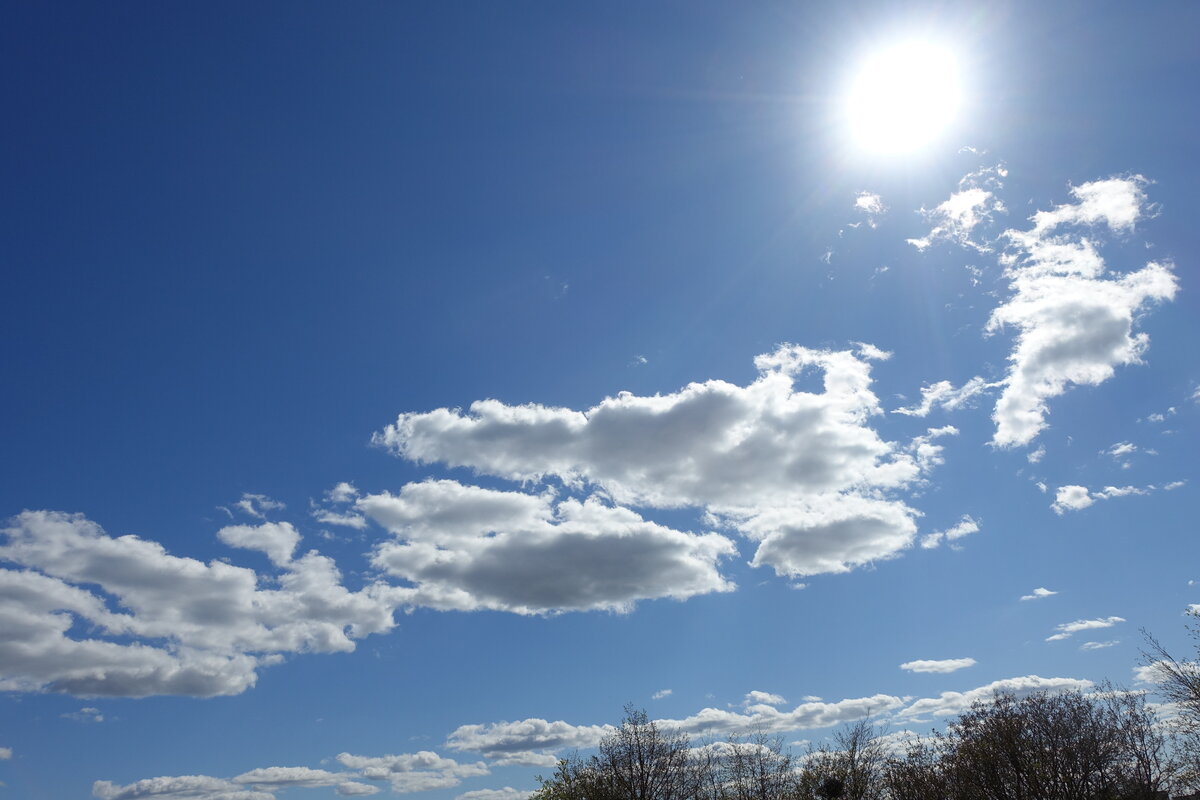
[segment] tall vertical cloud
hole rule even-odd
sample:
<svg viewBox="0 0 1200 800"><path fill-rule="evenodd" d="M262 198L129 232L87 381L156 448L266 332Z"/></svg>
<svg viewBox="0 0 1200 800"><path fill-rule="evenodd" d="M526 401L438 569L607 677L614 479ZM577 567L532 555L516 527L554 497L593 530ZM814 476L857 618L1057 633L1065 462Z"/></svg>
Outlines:
<svg viewBox="0 0 1200 800"><path fill-rule="evenodd" d="M1117 366L1139 363L1150 342L1147 333L1134 331L1138 314L1153 304L1174 298L1178 284L1169 264L1153 262L1136 271L1112 275L1102 259L1094 235L1099 228L1117 234L1128 234L1146 213L1145 178L1136 175L1087 183L1071 189L1076 202L1034 214L1030 230L1005 232L1010 249L1002 259L1012 295L993 311L986 328L990 334L1015 329L1017 342L1009 358L1010 366L992 417L997 426L992 443L1003 448L1028 444L1045 428L1050 399L1063 394L1071 385L1097 385L1112 377Z"/></svg>

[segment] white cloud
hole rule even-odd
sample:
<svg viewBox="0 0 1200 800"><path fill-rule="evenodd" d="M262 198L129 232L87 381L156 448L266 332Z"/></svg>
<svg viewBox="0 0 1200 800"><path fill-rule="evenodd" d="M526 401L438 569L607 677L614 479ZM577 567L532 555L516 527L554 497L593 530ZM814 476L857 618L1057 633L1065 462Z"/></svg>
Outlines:
<svg viewBox="0 0 1200 800"><path fill-rule="evenodd" d="M935 407L948 411L954 411L971 405L974 398L982 394L995 385L987 383L983 378L976 376L967 381L964 385L957 389L947 379L921 388L921 404L911 407L894 409L892 413L925 418Z"/></svg>
<svg viewBox="0 0 1200 800"><path fill-rule="evenodd" d="M946 240L983 250L987 248L972 241L970 236L974 228L982 222L989 219L994 211L1002 211L1003 207L990 191L975 187L953 193L950 198L934 208L922 213L935 225L925 237L911 238L906 241L919 250L924 250L940 240Z"/></svg>
<svg viewBox="0 0 1200 800"><path fill-rule="evenodd" d="M294 787L311 788L334 786L346 781L348 776L343 773L335 773L324 770L305 767L281 767L275 766L251 770L231 779L233 783L252 786L257 789L269 791Z"/></svg>
<svg viewBox="0 0 1200 800"><path fill-rule="evenodd" d="M431 751L420 751L416 753L371 757L342 753L337 756L337 761L343 766L355 771L357 776L370 780L387 781L394 793L406 793L453 787L461 783L463 778L487 775L491 772L483 762L461 763Z"/></svg>
<svg viewBox="0 0 1200 800"><path fill-rule="evenodd" d="M0 688L25 691L47 690L83 695L147 696L157 694L234 695L255 684L258 667L276 662L282 653L351 651L358 638L392 629L394 608L401 602L400 589L376 582L354 593L345 588L332 561L314 551L288 562L268 590L258 588L263 577L252 570L216 561L207 563L168 554L160 544L133 536L110 537L96 524L79 515L40 511L22 513L4 530L8 543L0 548L0 558L17 569L0 569L0 612L11 647L0 649ZM240 531L227 537L243 545L264 545L277 555L284 554L289 536L273 523L263 523L269 532Z"/></svg>
<svg viewBox="0 0 1200 800"><path fill-rule="evenodd" d="M459 752L477 752L498 765L553 766L557 761L554 753L564 750L591 748L597 746L603 737L615 731L611 725L576 726L563 721L549 722L543 719L531 718L519 721L463 725L452 732L446 740L446 747Z"/></svg>
<svg viewBox="0 0 1200 800"><path fill-rule="evenodd" d="M780 575L799 577L822 573L845 573L856 567L893 557L911 544L916 528L911 509L899 502L847 495L832 495L815 506L773 507L745 514L729 511L723 518L733 524L748 538L760 542L751 563L754 567L770 566Z"/></svg>
<svg viewBox="0 0 1200 800"><path fill-rule="evenodd" d="M1092 505L1097 501L1134 495L1146 495L1158 489L1155 485L1149 485L1145 487L1125 486L1121 487L1107 486L1100 490L1090 491L1085 487L1076 485L1069 485L1058 488L1055 501L1050 507L1060 516L1067 511L1081 510Z"/></svg>
<svg viewBox="0 0 1200 800"><path fill-rule="evenodd" d="M1043 587L1037 587L1030 594L1021 596L1019 599L1023 601L1039 599L1055 595L1059 592L1050 590Z"/></svg>
<svg viewBox="0 0 1200 800"><path fill-rule="evenodd" d="M340 482L326 493L326 499L330 502L336 504L343 504L351 502L359 496L359 492L353 484L349 482Z"/></svg>
<svg viewBox="0 0 1200 800"><path fill-rule="evenodd" d="M1116 233L1128 232L1145 212L1144 178L1136 176L1091 182L1072 189L1077 202L1035 214L1030 231L1008 230L1004 235L1012 249L1002 258L1013 294L992 312L986 330L993 334L1010 326L1017 331L1016 344L1009 358L1011 365L992 417L997 427L992 443L1001 447L1029 444L1045 427L1049 399L1064 393L1071 385L1098 385L1113 376L1116 367L1139 363L1150 341L1145 333L1132 333L1138 314L1152 303L1173 299L1178 285L1169 265L1151 262L1142 269L1109 279L1095 242L1079 231L1061 231L1066 226L1103 224Z"/></svg>
<svg viewBox="0 0 1200 800"><path fill-rule="evenodd" d="M1108 455L1115 459L1119 459L1127 455L1131 455L1138 450L1137 446L1129 442L1119 442L1099 452L1103 455Z"/></svg>
<svg viewBox="0 0 1200 800"><path fill-rule="evenodd" d="M360 493L354 485L348 482L340 482L325 494L324 499L328 506L323 506L310 501L312 508L312 515L317 521L325 524L358 529L365 529L368 521L360 514L344 507L360 498Z"/></svg>
<svg viewBox="0 0 1200 800"><path fill-rule="evenodd" d="M667 719L658 721L662 726L694 736L726 736L734 734L775 733L830 727L846 722L852 722L871 715L879 715L901 707L906 701L902 698L888 695L878 694L870 697L852 698L830 703L815 701L802 703L791 710L780 710L764 704L752 706L743 713L718 708L706 708L691 716L680 720Z"/></svg>
<svg viewBox="0 0 1200 800"><path fill-rule="evenodd" d="M683 719L659 719L655 722L663 728L677 731L696 737L780 733L798 730L829 727L875 715L884 714L904 706L906 699L883 694L828 703L812 698L790 710L779 710L769 703L783 703L782 697L761 692L747 693L747 706L744 712L709 707ZM451 750L480 753L497 765L553 766L557 761L556 752L597 747L602 738L616 730L610 725L576 726L563 721L551 722L535 718L514 722L465 725L452 732L445 743ZM766 701L751 704L752 699Z"/></svg>
<svg viewBox="0 0 1200 800"><path fill-rule="evenodd" d="M1090 651L1108 648L1116 645L1120 643L1119 640L1110 640L1106 641L1094 641L1081 644L1079 649L1085 651Z"/></svg>
<svg viewBox="0 0 1200 800"><path fill-rule="evenodd" d="M873 228L877 226L877 218L883 215L887 210L880 195L866 191L862 191L857 194L854 204L855 209L865 214L867 218L867 224Z"/></svg>
<svg viewBox="0 0 1200 800"><path fill-rule="evenodd" d="M319 522L324 524L342 527L347 527L361 530L367 527L367 521L363 516L350 513L340 513L326 509L315 509L313 512L313 518Z"/></svg>
<svg viewBox="0 0 1200 800"><path fill-rule="evenodd" d="M77 711L65 713L60 715L63 718L70 719L82 722L99 723L104 721L104 716L96 707L83 707Z"/></svg>
<svg viewBox="0 0 1200 800"><path fill-rule="evenodd" d="M745 707L758 705L777 706L784 704L786 702L785 698L780 695L756 690L752 690L745 695L742 705ZM818 700L821 698L814 698Z"/></svg>
<svg viewBox="0 0 1200 800"><path fill-rule="evenodd" d="M8 760L12 758L13 753L12 748L6 747L0 747L0 760Z"/></svg>
<svg viewBox="0 0 1200 800"><path fill-rule="evenodd" d="M177 800L274 800L276 792L296 788L334 788L340 796L366 796L379 793L379 787L355 780L386 781L395 793L402 793L454 787L465 778L489 775L489 768L482 762L463 764L429 751L377 757L357 756L342 752L336 760L350 771L337 772L302 766L286 767L274 766L253 769L230 779L199 775L147 778L122 787L106 780L93 783L93 795L101 800L150 800L154 798Z"/></svg>
<svg viewBox="0 0 1200 800"><path fill-rule="evenodd" d="M1056 513L1061 515L1068 510L1079 510L1092 505L1095 501L1090 494L1087 488L1079 485L1065 485L1057 488L1055 501L1051 507Z"/></svg>
<svg viewBox="0 0 1200 800"><path fill-rule="evenodd" d="M1041 462L1046 453L1046 448L1040 444L1037 448L1027 453L1026 458L1029 463L1034 464Z"/></svg>
<svg viewBox="0 0 1200 800"><path fill-rule="evenodd" d="M1164 412L1158 412L1149 414L1145 419L1138 421L1142 421L1154 423L1162 423L1169 417L1174 416L1177 412L1177 407L1170 407Z"/></svg>
<svg viewBox="0 0 1200 800"><path fill-rule="evenodd" d="M1081 631L1108 628L1118 623L1125 622L1123 618L1116 616L1112 616L1102 619L1080 620L1055 626L1057 633L1047 638L1046 641L1055 641L1068 638L1075 633Z"/></svg>
<svg viewBox="0 0 1200 800"><path fill-rule="evenodd" d="M278 502L263 494L243 493L242 498L233 505L244 513L257 519L264 519L267 511L281 510L287 507L282 502Z"/></svg>
<svg viewBox="0 0 1200 800"><path fill-rule="evenodd" d="M397 590L408 604L444 609L470 610L484 608L527 614L590 609L628 610L638 600L660 597L683 599L699 594L732 590L734 586L719 574L717 563L736 552L731 540L714 533L699 535L677 531L645 520L629 509L608 507L597 499L553 501L552 496L490 490L446 480L405 485L399 494L373 494L358 500L358 509L396 535L395 540L378 544L372 556L373 565L415 585Z"/></svg>
<svg viewBox="0 0 1200 800"><path fill-rule="evenodd" d="M1134 495L1146 495L1155 488L1152 486L1143 488L1131 486L1118 487L1108 486L1101 490L1093 493L1093 497L1100 499L1106 499Z"/></svg>
<svg viewBox="0 0 1200 800"><path fill-rule="evenodd" d="M995 214L1005 212L1004 204L993 193L1002 187L1000 179L1008 173L1002 166L979 169L960 180L958 188L949 198L931 210L922 209L921 214L934 225L926 236L906 241L921 251L940 241L947 241L983 252L988 251L990 247L972 240L972 232L981 224L991 222Z"/></svg>
<svg viewBox="0 0 1200 800"><path fill-rule="evenodd" d="M167 797L171 800L276 800L273 793L247 789L241 785L222 779L206 776L189 776L159 777L143 779L124 786L117 785L108 781L95 781L92 788L93 796L102 800L149 800Z"/></svg>
<svg viewBox="0 0 1200 800"><path fill-rule="evenodd" d="M973 666L977 663L973 658L959 658L957 659L933 660L917 660L904 663L900 665L900 669L918 673L949 673Z"/></svg>
<svg viewBox="0 0 1200 800"><path fill-rule="evenodd" d="M965 692L944 691L938 697L918 699L899 712L900 717L947 716L958 714L968 709L974 702L990 700L996 693L1005 693L1022 696L1037 692L1080 691L1091 688L1093 683L1087 680L1064 678L1042 678L1036 675L1031 675L999 680Z"/></svg>
<svg viewBox="0 0 1200 800"><path fill-rule="evenodd" d="M425 413L406 413L374 437L376 442L411 460L463 467L514 481L538 481L553 475L573 487L597 486L617 503L655 508L702 508L714 524L731 526L758 544L752 563L791 577L842 571L896 555L912 543L915 511L891 494L913 486L940 460L940 446L931 442L933 436L954 432L952 428L933 431L906 445L884 441L866 422L881 411L871 388L869 359L885 355L877 348L859 344L857 351L831 351L785 346L755 359L761 375L746 387L712 379L667 395L639 396L623 392L584 412L538 405L510 406L491 399L474 402L467 413L444 408ZM794 384L801 373L823 372L823 392L798 391Z"/></svg>
<svg viewBox="0 0 1200 800"><path fill-rule="evenodd" d="M673 694L673 690L669 689L663 689L653 693L652 699L655 700L663 699Z"/></svg>
<svg viewBox="0 0 1200 800"><path fill-rule="evenodd" d="M1150 664L1139 665L1133 669L1133 676L1136 683L1159 683L1164 680L1165 674L1162 670L1161 665L1164 662L1156 661Z"/></svg>
<svg viewBox="0 0 1200 800"><path fill-rule="evenodd" d="M471 791L460 794L453 800L526 800L534 792L530 790L520 790L508 786L498 789L484 789Z"/></svg>
<svg viewBox="0 0 1200 800"><path fill-rule="evenodd" d="M980 530L980 522L967 515L963 515L959 522L946 530L929 534L922 538L921 547L927 549L935 548L945 541L953 541Z"/></svg>
<svg viewBox="0 0 1200 800"><path fill-rule="evenodd" d="M882 212L885 208L882 202L880 195L865 191L860 191L856 197L855 202L855 207L864 212L870 214L877 214Z"/></svg>
<svg viewBox="0 0 1200 800"><path fill-rule="evenodd" d="M301 536L289 522L265 523L255 526L241 525L224 527L217 532L218 538L230 547L261 551L277 566L283 566L292 560L293 554Z"/></svg>

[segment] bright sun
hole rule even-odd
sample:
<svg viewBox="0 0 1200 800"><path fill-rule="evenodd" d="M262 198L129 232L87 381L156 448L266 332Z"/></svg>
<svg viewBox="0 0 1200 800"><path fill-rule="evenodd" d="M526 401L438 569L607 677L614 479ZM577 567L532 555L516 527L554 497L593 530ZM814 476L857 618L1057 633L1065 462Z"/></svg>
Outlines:
<svg viewBox="0 0 1200 800"><path fill-rule="evenodd" d="M911 152L936 139L954 119L961 103L960 67L953 53L944 47L926 42L906 42L872 53L861 66L845 97L845 111L849 134L860 148L880 153L900 153Z"/></svg>

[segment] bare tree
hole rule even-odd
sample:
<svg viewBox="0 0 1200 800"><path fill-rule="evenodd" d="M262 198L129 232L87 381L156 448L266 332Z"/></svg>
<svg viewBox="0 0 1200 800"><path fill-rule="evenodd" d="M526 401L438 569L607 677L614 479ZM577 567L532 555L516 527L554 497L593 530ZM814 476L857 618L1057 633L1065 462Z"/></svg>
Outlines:
<svg viewBox="0 0 1200 800"><path fill-rule="evenodd" d="M760 731L747 737L732 736L721 750L722 756L719 760L722 796L726 800L777 800L794 796L797 786L796 762L793 755L785 750L781 738L768 736Z"/></svg>
<svg viewBox="0 0 1200 800"><path fill-rule="evenodd" d="M657 723L649 719L645 711L627 705L625 717L618 729L600 742L597 767L610 777L617 795L625 800L689 800L699 795L705 781L690 753L690 741L685 733L661 729Z"/></svg>
<svg viewBox="0 0 1200 800"><path fill-rule="evenodd" d="M886 753L880 740L880 732L868 718L846 726L835 734L833 745L812 749L804 756L799 782L801 797L815 797L824 800L882 800L885 791L884 776Z"/></svg>
<svg viewBox="0 0 1200 800"><path fill-rule="evenodd" d="M585 760L575 756L561 761L550 779L540 778L541 787L534 796L535 800L695 800L709 796L708 789L712 783L708 774L710 762L692 752L689 738L681 732L663 729L642 710L627 705L625 716L617 730L601 739L597 754Z"/></svg>
<svg viewBox="0 0 1200 800"><path fill-rule="evenodd" d="M956 796L948 769L950 760L948 756L949 741L943 736L935 731L930 737L910 742L903 757L890 757L884 767L884 782L889 800L948 800Z"/></svg>
<svg viewBox="0 0 1200 800"><path fill-rule="evenodd" d="M1170 723L1165 723L1147 702L1145 693L1129 691L1106 684L1099 695L1118 738L1118 763L1114 765L1114 778L1120 797L1130 800L1151 800L1180 787L1185 764L1181 757L1181 752L1170 733Z"/></svg>
<svg viewBox="0 0 1200 800"><path fill-rule="evenodd" d="M1169 723L1175 735L1180 760L1178 777L1180 782L1194 789L1200 786L1200 626L1189 624L1187 629L1197 649L1197 659L1190 661L1176 658L1154 637L1143 628L1142 632L1148 647L1142 651L1144 666L1149 668L1158 686L1157 693L1171 705L1175 714ZM1186 613L1194 619L1200 618L1200 612L1193 608Z"/></svg>

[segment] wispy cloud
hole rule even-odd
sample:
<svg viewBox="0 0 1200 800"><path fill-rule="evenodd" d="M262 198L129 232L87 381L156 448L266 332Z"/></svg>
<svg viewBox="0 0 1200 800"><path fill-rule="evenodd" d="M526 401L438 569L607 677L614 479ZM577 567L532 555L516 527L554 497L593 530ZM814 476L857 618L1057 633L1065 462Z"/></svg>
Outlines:
<svg viewBox="0 0 1200 800"><path fill-rule="evenodd" d="M1075 633L1086 630L1104 629L1126 621L1125 619L1117 616L1111 616L1106 618L1082 620L1061 624L1055 627L1056 633L1046 638L1046 642L1067 639Z"/></svg>
<svg viewBox="0 0 1200 800"><path fill-rule="evenodd" d="M901 664L900 669L917 673L935 673L944 674L953 672L973 666L977 663L974 658L958 658L956 659L934 660L915 660Z"/></svg>

